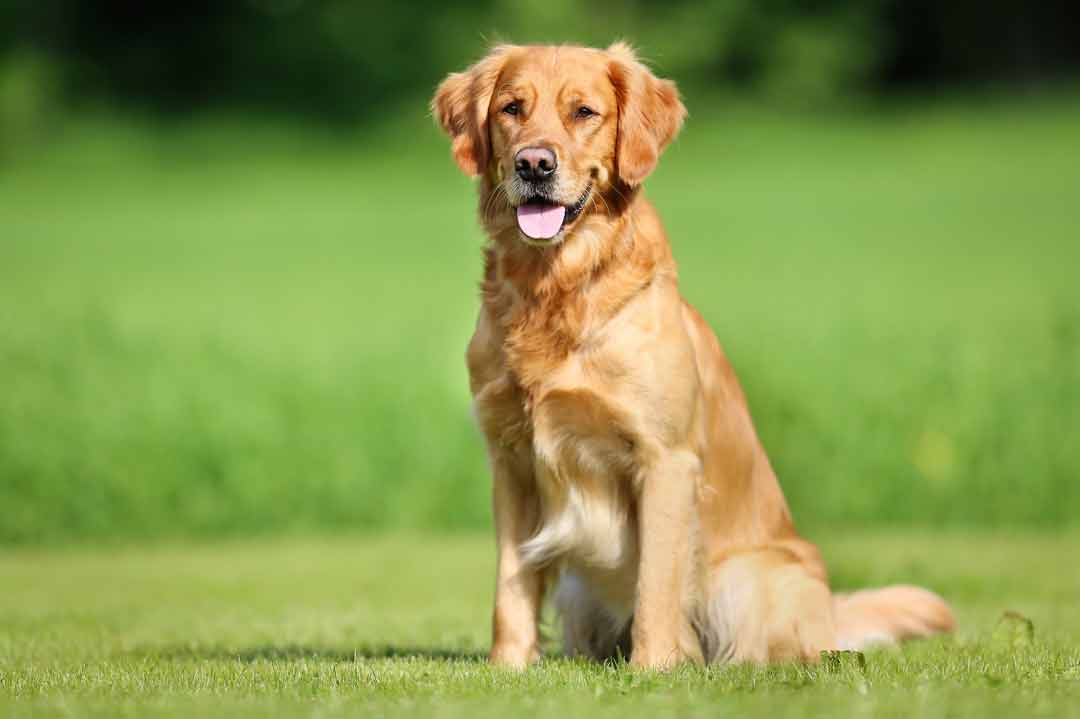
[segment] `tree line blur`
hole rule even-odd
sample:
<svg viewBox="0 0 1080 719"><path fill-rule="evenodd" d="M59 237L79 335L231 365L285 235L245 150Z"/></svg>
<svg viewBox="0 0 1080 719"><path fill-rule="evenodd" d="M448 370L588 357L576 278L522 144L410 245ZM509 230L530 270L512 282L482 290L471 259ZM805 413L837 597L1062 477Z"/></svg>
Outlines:
<svg viewBox="0 0 1080 719"><path fill-rule="evenodd" d="M307 114L328 119L355 120L374 112L397 96L428 89L447 71L480 54L494 40L606 43L621 37L631 39L660 70L689 85L734 87L796 99L815 99L853 92L886 92L961 83L1043 82L1080 67L1080 13L1075 2L1004 0L717 0L512 2L508 0L465 0L453 3L410 3L397 0L198 0L182 3L123 0L0 0L0 71L8 93L49 92L65 102L104 100L167 111L233 107Z"/></svg>
<svg viewBox="0 0 1080 719"><path fill-rule="evenodd" d="M688 87L736 88L798 100L817 100L855 92L875 93L936 88L944 84L1040 82L1070 73L1080 67L1080 13L1076 2L1005 0L668 0L664 2L459 0L453 3L409 3L398 0L197 0L181 3L124 0L0 0L0 103L37 102L35 92L63 104L104 101L169 112L238 108L352 121L374 113L397 97L427 90L445 73L478 56L495 40L575 42L603 45L621 36L633 41L653 64Z"/></svg>

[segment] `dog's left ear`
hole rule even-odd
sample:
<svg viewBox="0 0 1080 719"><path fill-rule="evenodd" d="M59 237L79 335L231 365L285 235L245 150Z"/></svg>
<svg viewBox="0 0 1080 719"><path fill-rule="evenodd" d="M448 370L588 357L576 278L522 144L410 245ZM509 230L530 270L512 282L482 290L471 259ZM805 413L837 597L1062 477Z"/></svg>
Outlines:
<svg viewBox="0 0 1080 719"><path fill-rule="evenodd" d="M678 133L687 113L674 83L657 77L639 61L629 45L620 42L608 47L607 52L611 59L608 72L618 101L618 133L616 147L616 167L618 178L632 187L640 184L654 169L662 151Z"/></svg>
<svg viewBox="0 0 1080 719"><path fill-rule="evenodd" d="M486 57L462 72L450 74L439 86L431 102L431 110L439 125L452 138L452 154L460 169L469 176L476 176L482 173L490 158L490 138L488 132L487 116L495 84L507 57L514 48L508 45L494 47Z"/></svg>

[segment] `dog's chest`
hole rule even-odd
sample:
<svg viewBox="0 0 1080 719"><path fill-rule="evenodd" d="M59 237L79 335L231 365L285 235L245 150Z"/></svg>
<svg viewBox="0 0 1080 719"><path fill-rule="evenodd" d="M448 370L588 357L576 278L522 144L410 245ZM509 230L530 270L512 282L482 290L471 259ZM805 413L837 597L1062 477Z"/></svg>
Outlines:
<svg viewBox="0 0 1080 719"><path fill-rule="evenodd" d="M609 326L579 291L565 297L555 293L542 302L525 302L505 283L493 282L487 290L491 299L480 319L468 356L478 419L493 451L513 453L515 467L530 467L540 509L536 532L522 547L525 558L537 564L562 563L609 573L637 564L633 488L636 442L632 418L628 418L619 394L629 383L619 382L627 364L606 345Z"/></svg>
<svg viewBox="0 0 1080 719"><path fill-rule="evenodd" d="M605 574L605 582L633 588L632 570L637 556L633 490L636 445L630 421L619 409L617 397L606 395L583 380L579 370L570 365L552 373L540 392L528 392L508 373L487 384L476 395L477 414L489 442L524 455L533 470L540 517L536 533L521 547L526 560L536 564L565 563L585 572Z"/></svg>

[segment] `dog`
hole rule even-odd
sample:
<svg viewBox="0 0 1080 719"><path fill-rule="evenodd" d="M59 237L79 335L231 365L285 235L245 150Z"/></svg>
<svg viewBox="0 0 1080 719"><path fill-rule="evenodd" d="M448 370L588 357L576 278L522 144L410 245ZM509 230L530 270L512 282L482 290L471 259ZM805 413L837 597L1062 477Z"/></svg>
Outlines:
<svg viewBox="0 0 1080 719"><path fill-rule="evenodd" d="M940 596L905 585L834 596L818 548L798 535L774 471L753 427L743 390L707 322L680 296L672 253L657 213L642 193L642 184L685 121L686 110L673 82L655 77L624 42L602 49L567 46L498 46L476 64L443 80L430 103L434 117L452 141L452 156L463 173L479 178L479 217L487 237L478 321L466 354L471 391L490 462L498 558L490 661L522 669L540 657L538 620L549 586L562 621L565 653L600 660L625 656L634 667L665 670L683 662L817 660L821 652L926 636L954 629L953 613Z"/></svg>

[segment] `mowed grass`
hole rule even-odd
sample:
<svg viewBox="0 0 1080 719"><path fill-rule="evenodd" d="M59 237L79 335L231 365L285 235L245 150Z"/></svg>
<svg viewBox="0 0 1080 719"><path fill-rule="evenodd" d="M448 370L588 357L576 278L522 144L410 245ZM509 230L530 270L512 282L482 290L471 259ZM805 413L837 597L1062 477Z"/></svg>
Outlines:
<svg viewBox="0 0 1080 719"><path fill-rule="evenodd" d="M4 716L424 716L499 717L851 716L934 717L1080 716L1080 617L1074 609L1080 578L1069 562L1080 549L1077 533L1033 534L910 532L832 534L821 543L838 587L855 587L910 580L935 588L954 602L961 628L955 636L866 653L865 669L848 660L836 666L721 666L681 669L668 675L634 672L622 664L601 665L557 658L555 640L542 664L519 676L485 665L493 560L492 541L487 535L250 541L141 549L6 550L0 553L0 710ZM1034 636L997 629L1003 611L1019 612L1034 622Z"/></svg>
<svg viewBox="0 0 1080 719"><path fill-rule="evenodd" d="M462 355L476 315L481 242L473 188L451 163L447 146L417 99L374 128L338 134L238 120L201 120L167 126L112 120L74 120L45 147L17 152L0 173L0 540L9 544L385 528L461 530L488 526L488 487L480 438L471 421ZM963 102L815 116L734 107L690 97L691 119L647 187L665 220L681 267L682 290L715 327L748 390L754 416L800 522L805 525L1066 526L1080 513L1080 443L1075 441L1080 409L1080 102L1075 95Z"/></svg>

